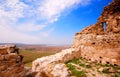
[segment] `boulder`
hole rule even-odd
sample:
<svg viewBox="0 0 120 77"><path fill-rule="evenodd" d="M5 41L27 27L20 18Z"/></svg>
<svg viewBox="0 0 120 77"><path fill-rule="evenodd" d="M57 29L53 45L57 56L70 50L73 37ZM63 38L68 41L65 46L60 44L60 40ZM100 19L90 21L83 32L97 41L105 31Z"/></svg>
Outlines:
<svg viewBox="0 0 120 77"><path fill-rule="evenodd" d="M42 74L43 74L43 73L49 77L68 77L70 74L68 70L67 69L67 68L63 63L73 59L76 58L80 57L81 54L80 53L78 49L76 52L74 48L69 48L71 49L67 49L63 50L60 52L53 55L40 58L39 58L32 62L32 70L33 72L37 72L38 74L35 76L38 77ZM58 68L57 72L59 76L56 76L55 71L53 71L57 69L57 66ZM65 73L63 74L61 74L61 71L65 71ZM48 71L51 75L49 76L47 75ZM41 77L43 77L42 75Z"/></svg>

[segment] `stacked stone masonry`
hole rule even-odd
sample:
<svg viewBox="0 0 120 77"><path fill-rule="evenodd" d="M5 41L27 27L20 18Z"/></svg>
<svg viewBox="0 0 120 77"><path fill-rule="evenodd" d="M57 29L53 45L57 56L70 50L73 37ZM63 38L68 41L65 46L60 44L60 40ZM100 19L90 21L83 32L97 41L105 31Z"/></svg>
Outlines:
<svg viewBox="0 0 120 77"><path fill-rule="evenodd" d="M113 0L113 2L109 4L109 5L105 7L102 14L98 20L98 22L97 23L82 30L81 32L77 33L76 33L74 42L74 46L72 47L77 48L79 47L81 51L79 52L81 52L81 56L87 59L95 62L108 63L114 64L116 65L120 65L120 0Z"/></svg>
<svg viewBox="0 0 120 77"><path fill-rule="evenodd" d="M120 0L113 0L113 2L109 4L109 5L105 7L100 17L99 18L97 23L86 28L79 33L76 34L90 34L90 33L98 35L105 34L112 34L110 33L120 34Z"/></svg>
<svg viewBox="0 0 120 77"><path fill-rule="evenodd" d="M97 36L93 34L79 34L81 35L76 35L74 43L74 47L76 48L80 48L79 49L81 53L81 57L86 58L84 59L90 60L94 62L101 63L105 63L103 64L109 63L115 65L120 65L120 35L116 34L115 36L115 34L105 35L97 35Z"/></svg>
<svg viewBox="0 0 120 77"><path fill-rule="evenodd" d="M18 51L19 49L14 45L0 45L0 77L26 77L27 75L28 70L26 69L25 68L23 64L22 65L22 60L23 56L21 54L20 56Z"/></svg>

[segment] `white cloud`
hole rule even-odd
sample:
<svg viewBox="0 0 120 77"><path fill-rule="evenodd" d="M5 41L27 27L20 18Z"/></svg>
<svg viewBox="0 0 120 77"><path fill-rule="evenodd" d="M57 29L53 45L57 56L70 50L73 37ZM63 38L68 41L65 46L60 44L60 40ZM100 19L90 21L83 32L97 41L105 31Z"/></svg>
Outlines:
<svg viewBox="0 0 120 77"><path fill-rule="evenodd" d="M18 0L8 0L4 1L4 3L0 4L0 18L2 18L2 20L8 21L12 21L13 22L18 20L18 18L24 17L24 9L27 8L27 4L26 6L23 2L21 2Z"/></svg>
<svg viewBox="0 0 120 77"><path fill-rule="evenodd" d="M34 40L34 42L37 38L33 36L28 35L21 33L15 31L9 27L8 27L4 25L2 26L0 26L1 31L0 36L0 42L15 42L19 43L20 42L25 43L29 43L27 42L32 43L32 41L33 39ZM31 41L30 39L32 39Z"/></svg>
<svg viewBox="0 0 120 77"><path fill-rule="evenodd" d="M62 14L66 13L66 11L70 10L79 5L79 4L83 5L87 5L91 0L53 0L55 1L51 0L0 0L0 42L15 42L30 43L53 43L54 39L52 42L50 42L50 39L47 39L52 31L54 31L54 28L51 28L51 27L45 31L43 29L49 26L49 24L51 24L57 21L58 21L59 17L63 15ZM22 18L30 20L28 23L28 21L24 22L26 21L22 22L20 19ZM29 33L31 33L32 32L38 32L34 35ZM42 30L44 31L41 31Z"/></svg>
<svg viewBox="0 0 120 77"><path fill-rule="evenodd" d="M0 42L6 42L11 43L9 42L20 43L33 44L39 43L44 44L47 42L46 39L46 37L47 39L49 35L54 29L53 28L49 29L49 30L42 33L42 32L38 34L34 35L27 34L20 32L19 32L15 30L9 26L5 25L1 25L3 26L0 26Z"/></svg>
<svg viewBox="0 0 120 77"><path fill-rule="evenodd" d="M60 17L62 13L64 13L68 10L69 10L74 7L78 5L79 4L84 5L88 5L86 4L90 3L91 0L53 0L55 1L51 0L43 0L40 4L40 5L38 9L42 17L43 18L48 20L53 23L53 22L57 21L59 17Z"/></svg>
<svg viewBox="0 0 120 77"><path fill-rule="evenodd" d="M37 25L33 23L23 23L25 24L20 24L17 28L18 30L26 32L38 31L42 29L48 25L43 24L45 25Z"/></svg>
<svg viewBox="0 0 120 77"><path fill-rule="evenodd" d="M48 37L50 33L55 29L53 28L50 29L44 32L42 32L39 34L45 37Z"/></svg>

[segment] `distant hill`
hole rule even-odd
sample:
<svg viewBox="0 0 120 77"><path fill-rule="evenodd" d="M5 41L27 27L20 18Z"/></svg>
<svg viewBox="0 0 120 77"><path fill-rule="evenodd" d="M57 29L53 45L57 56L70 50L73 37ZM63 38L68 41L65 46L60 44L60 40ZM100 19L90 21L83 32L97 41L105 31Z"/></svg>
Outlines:
<svg viewBox="0 0 120 77"><path fill-rule="evenodd" d="M38 51L42 52L40 51L45 52L57 52L70 47L70 45L55 45L51 44L47 45L43 44L29 44L15 43L0 43L0 45L15 45L21 49L23 50L34 51Z"/></svg>
<svg viewBox="0 0 120 77"><path fill-rule="evenodd" d="M29 44L17 43L0 43L0 45L15 45L19 47L28 46L45 46L45 44Z"/></svg>

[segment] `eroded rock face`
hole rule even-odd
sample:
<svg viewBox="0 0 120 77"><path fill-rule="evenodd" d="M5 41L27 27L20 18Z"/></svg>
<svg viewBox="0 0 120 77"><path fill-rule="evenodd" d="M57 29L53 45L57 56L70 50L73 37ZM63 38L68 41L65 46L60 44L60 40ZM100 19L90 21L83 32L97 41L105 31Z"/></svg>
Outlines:
<svg viewBox="0 0 120 77"><path fill-rule="evenodd" d="M45 76L48 77L69 77L70 75L70 74L67 68L64 63L65 62L66 62L75 58L76 58L80 57L81 53L79 53L79 50L75 50L74 48L69 48L71 49L62 50L61 52L57 53L54 55L44 57L36 59L37 60L33 61L32 66L32 70L33 72L37 72L39 73L35 76L38 77L42 77L44 76L40 76L44 73ZM57 73L54 71L57 70Z"/></svg>
<svg viewBox="0 0 120 77"><path fill-rule="evenodd" d="M0 54L19 54L18 49L19 51L18 47L17 49L15 45L1 45L0 48Z"/></svg>
<svg viewBox="0 0 120 77"><path fill-rule="evenodd" d="M53 63L48 64L46 68L45 66L45 69L39 74L41 75L37 77L70 77L70 71L69 73L68 69L64 63L57 63L57 64L53 62Z"/></svg>
<svg viewBox="0 0 120 77"><path fill-rule="evenodd" d="M79 48L78 47L80 48L81 56L82 57L88 59L86 60L90 60L94 62L99 62L103 63L107 64L105 63L110 63L114 65L115 64L120 65L120 35L118 34L102 35L86 34L79 34L81 35L77 35L75 38L74 45L75 48Z"/></svg>
<svg viewBox="0 0 120 77"><path fill-rule="evenodd" d="M77 48L79 47L80 48L81 56L85 58L94 62L109 63L117 65L120 65L120 0L114 0L114 1L104 8L103 12L99 19L97 23L93 25L86 28L80 32L78 33L76 33L74 42L74 46L72 47Z"/></svg>
<svg viewBox="0 0 120 77"><path fill-rule="evenodd" d="M115 33L120 34L120 0L113 0L113 2L109 4L109 5L105 7L102 14L98 20L99 21L95 24L86 28L79 33L76 34L90 34L90 33L99 35L104 34Z"/></svg>
<svg viewBox="0 0 120 77"><path fill-rule="evenodd" d="M14 45L1 45L0 48L0 77L26 77L28 73L27 73L29 70L25 68L26 67L22 64L22 60L23 56L21 54L20 56L18 51L19 49Z"/></svg>

